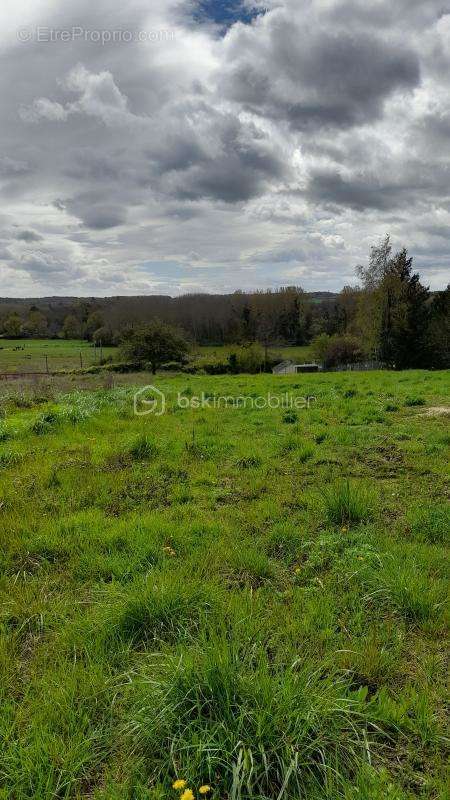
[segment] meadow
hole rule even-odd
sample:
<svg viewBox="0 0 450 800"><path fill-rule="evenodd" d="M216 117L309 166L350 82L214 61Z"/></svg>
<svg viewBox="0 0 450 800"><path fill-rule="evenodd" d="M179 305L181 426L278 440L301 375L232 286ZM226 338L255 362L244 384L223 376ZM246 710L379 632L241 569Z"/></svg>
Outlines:
<svg viewBox="0 0 450 800"><path fill-rule="evenodd" d="M56 372L81 369L92 366L98 363L100 358L100 350L93 347L92 343L82 340L48 339L0 339L0 372L46 372L48 366L49 372ZM311 357L311 349L307 347L275 347L270 349L271 356L282 360L288 358L301 363L308 361ZM236 350L236 345L224 346L195 346L192 352L193 359L204 357L222 358L227 359L230 353ZM105 359L110 357L117 359L118 349L114 347L102 347L101 355Z"/></svg>
<svg viewBox="0 0 450 800"><path fill-rule="evenodd" d="M57 372L63 370L74 370L94 365L100 359L100 349L95 350L91 343L84 340L47 339L6 339L0 338L0 372L47 372L47 366L50 372ZM116 348L110 347L102 347L102 354L104 358L116 352Z"/></svg>
<svg viewBox="0 0 450 800"><path fill-rule="evenodd" d="M0 799L179 800L173 781L186 781L185 800L207 784L211 800L443 800L447 797L445 732L449 504L448 499L448 373L411 371L282 376L159 376L151 380L166 397L165 414L134 415L132 386L55 395L47 386L0 394L0 670ZM265 396L315 397L303 409L217 403L218 397ZM192 407L202 392L211 405Z"/></svg>

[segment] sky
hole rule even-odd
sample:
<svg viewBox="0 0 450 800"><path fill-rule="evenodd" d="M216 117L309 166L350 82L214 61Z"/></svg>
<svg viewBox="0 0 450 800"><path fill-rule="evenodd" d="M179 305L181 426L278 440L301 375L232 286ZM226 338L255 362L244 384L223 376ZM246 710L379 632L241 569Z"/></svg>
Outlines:
<svg viewBox="0 0 450 800"><path fill-rule="evenodd" d="M298 285L309 291L335 291L355 282L355 266L366 262L370 248L388 232L396 249L406 245L425 284L438 290L449 282L450 182L450 0L141 0L2 0L0 11L0 296L33 297L52 295L94 296L232 291Z"/></svg>

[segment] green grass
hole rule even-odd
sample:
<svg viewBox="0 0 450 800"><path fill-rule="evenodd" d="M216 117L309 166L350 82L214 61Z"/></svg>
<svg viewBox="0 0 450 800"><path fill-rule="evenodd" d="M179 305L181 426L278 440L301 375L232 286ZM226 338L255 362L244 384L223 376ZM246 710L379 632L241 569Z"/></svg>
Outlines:
<svg viewBox="0 0 450 800"><path fill-rule="evenodd" d="M212 800L444 800L446 793L445 722L448 571L448 421L426 411L448 403L449 377L444 371L281 376L152 377L167 397L166 414L134 417L132 387L73 392L49 399L31 388L25 399L10 388L0 403L0 798L19 800L177 800L171 782L181 777L194 789L210 783ZM281 408L180 407L176 398L200 396L280 395L315 396L309 408L285 411Z"/></svg>
<svg viewBox="0 0 450 800"><path fill-rule="evenodd" d="M99 349L95 350L91 343L82 340L44 339L14 340L0 338L0 372L46 372L47 364L50 372L56 372L64 370L75 370L92 366L98 362L100 356ZM294 361L305 362L311 359L310 347L271 347L269 354L270 358L289 359ZM236 346L228 345L222 347L212 346L201 346L193 348L193 356L212 356L226 359L230 353L236 351ZM110 356L117 357L117 347L102 347L102 353L103 359Z"/></svg>
<svg viewBox="0 0 450 800"><path fill-rule="evenodd" d="M99 358L99 351L96 352L91 344L85 341L73 340L52 340L48 339L12 340L0 338L0 372L46 372L47 365L46 356L47 358L49 371L72 370L93 365ZM103 358L115 353L116 348L110 347L104 347L102 351Z"/></svg>
<svg viewBox="0 0 450 800"><path fill-rule="evenodd" d="M278 346L274 345L269 347L268 353L270 358L282 360L287 359L300 363L307 363L313 359L310 346ZM236 351L238 345L225 345L223 346L198 346L194 348L194 352L201 356L207 356L216 357L219 359L223 357L227 358L229 354Z"/></svg>

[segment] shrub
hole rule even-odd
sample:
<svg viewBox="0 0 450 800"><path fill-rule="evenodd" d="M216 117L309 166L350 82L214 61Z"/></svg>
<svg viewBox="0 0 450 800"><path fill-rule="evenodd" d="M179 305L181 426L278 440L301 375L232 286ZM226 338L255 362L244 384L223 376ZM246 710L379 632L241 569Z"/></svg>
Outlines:
<svg viewBox="0 0 450 800"><path fill-rule="evenodd" d="M247 373L254 374L260 372L264 363L264 349L258 344L254 343L240 348L235 352L230 354L228 361L229 363L230 372L235 373Z"/></svg>
<svg viewBox="0 0 450 800"><path fill-rule="evenodd" d="M335 367L341 365L353 364L359 362L363 357L363 351L361 343L357 338L347 334L343 335L334 335L330 337L325 334L323 334L312 343L312 351L315 357L323 363L325 367Z"/></svg>

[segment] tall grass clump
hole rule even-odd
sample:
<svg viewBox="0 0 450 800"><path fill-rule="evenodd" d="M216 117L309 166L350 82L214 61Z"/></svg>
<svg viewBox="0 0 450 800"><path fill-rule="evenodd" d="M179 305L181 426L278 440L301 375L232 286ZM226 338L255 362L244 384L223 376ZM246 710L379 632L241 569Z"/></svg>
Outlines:
<svg viewBox="0 0 450 800"><path fill-rule="evenodd" d="M132 686L133 708L127 732L140 752L153 767L151 778L156 781L168 782L167 766L172 760L180 774L187 777L190 783L206 781L214 784L218 797L249 799L338 797L346 778L356 772L367 759L367 739L380 729L371 718L371 705L366 700L367 693L363 688L353 692L337 674L295 661L288 665L272 663L264 647L253 642L230 640L226 634L221 633L205 638L196 646L180 654L169 655L144 671Z"/></svg>
<svg viewBox="0 0 450 800"><path fill-rule="evenodd" d="M11 431L5 427L5 426L0 420L0 443L5 442L13 438L13 435Z"/></svg>
<svg viewBox="0 0 450 800"><path fill-rule="evenodd" d="M177 641L197 628L201 619L215 606L215 599L208 587L194 580L186 581L169 576L160 576L157 583L139 588L128 594L126 601L115 620L110 622L110 632L114 638L118 637L137 646L153 641Z"/></svg>
<svg viewBox="0 0 450 800"><path fill-rule="evenodd" d="M332 524L345 526L354 525L367 521L372 518L373 514L374 502L373 495L363 486L352 483L348 480L338 482L323 492L323 498L326 516L328 521Z"/></svg>
<svg viewBox="0 0 450 800"><path fill-rule="evenodd" d="M142 460L148 460L154 457L157 453L157 447L154 442L150 440L147 436L143 434L136 439L131 445L128 451L129 454L132 459L137 461Z"/></svg>
<svg viewBox="0 0 450 800"><path fill-rule="evenodd" d="M58 427L61 422L61 415L56 411L50 410L39 415L31 425L31 432L37 435L43 435L52 432Z"/></svg>

